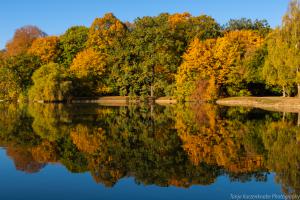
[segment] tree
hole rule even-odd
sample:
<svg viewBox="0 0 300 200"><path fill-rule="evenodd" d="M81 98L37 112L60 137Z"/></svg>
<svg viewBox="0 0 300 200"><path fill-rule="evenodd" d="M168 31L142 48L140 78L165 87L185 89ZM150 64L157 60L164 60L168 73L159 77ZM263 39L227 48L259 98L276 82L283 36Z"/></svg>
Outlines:
<svg viewBox="0 0 300 200"><path fill-rule="evenodd" d="M220 89L220 94L222 95L237 96L250 94L245 86L246 78L243 76L247 70L247 65L245 65L245 60L250 56L258 49L263 45L264 38L258 34L254 31L248 30L242 30L240 31L234 31L226 33L223 38L218 38L217 43L215 47L215 57L216 61L214 67L214 75L217 84Z"/></svg>
<svg viewBox="0 0 300 200"><path fill-rule="evenodd" d="M31 46L28 51L28 53L36 56L40 58L43 64L47 64L48 63L57 61L58 58L60 53L59 46L59 38L55 36L47 36L49 37L40 38L36 38L38 39L34 40Z"/></svg>
<svg viewBox="0 0 300 200"><path fill-rule="evenodd" d="M66 77L65 73L59 65L55 63L50 63L45 65L44 65L35 71L32 77L33 83L34 83L32 87L30 88L29 93L29 99L32 101L47 101L45 102L62 101L67 100L70 94L71 86L71 81L68 81Z"/></svg>
<svg viewBox="0 0 300 200"><path fill-rule="evenodd" d="M214 47L216 44L216 40L212 39L203 41L200 41L197 37L190 45L187 51L183 56L183 62L179 68L176 77L176 93L177 97L181 100L189 101L195 99L191 99L193 92L197 90L196 83L201 80L209 80L213 75L213 71L212 67L215 63L214 56ZM198 92L204 93L209 92L205 90L208 88L202 88L204 89ZM202 82L198 82L202 85L205 84ZM208 99L210 99L210 95L208 93Z"/></svg>
<svg viewBox="0 0 300 200"><path fill-rule="evenodd" d="M290 55L287 54L289 48L282 31L277 27L269 36L267 42L267 46L268 54L266 58L265 64L263 68L262 74L265 80L268 85L278 86L282 88L283 97L285 97L289 90L293 84L295 75L292 68L287 61L288 61Z"/></svg>
<svg viewBox="0 0 300 200"><path fill-rule="evenodd" d="M13 56L25 53L35 39L46 36L46 34L37 27L36 26L32 26L28 25L30 26L25 26L16 30L14 34L13 39L6 44L6 51L7 55L12 56Z"/></svg>
<svg viewBox="0 0 300 200"><path fill-rule="evenodd" d="M182 100L190 100L191 95L200 97L199 94L203 92L203 96L207 101L207 97L216 97L219 95L227 95L231 96L236 95L243 95L248 93L246 89L242 87L246 81L246 77L243 76L247 70L247 65L244 64L245 60L263 44L263 38L254 32L247 30L243 30L241 31L234 31L226 33L224 36L215 40L214 39L202 41L195 39L190 45L183 57L183 63L180 65L176 81L178 98ZM196 90L198 94L195 94Z"/></svg>
<svg viewBox="0 0 300 200"><path fill-rule="evenodd" d="M13 72L12 73L10 69L4 67L0 67L0 99L3 100L16 100L19 96L22 91L17 81L17 78Z"/></svg>
<svg viewBox="0 0 300 200"><path fill-rule="evenodd" d="M257 19L253 21L250 19L244 18L240 18L242 19L230 19L228 23L224 26L225 31L229 31L244 30L252 30L256 31L263 36L266 36L271 30L270 26L267 21L268 20L262 19L264 20L259 20Z"/></svg>
<svg viewBox="0 0 300 200"><path fill-rule="evenodd" d="M115 43L119 40L123 38L126 33L126 26L111 13L108 13L103 16L103 18L96 18L93 23L89 30L88 39L87 43L89 47L93 48L98 51L105 53L109 50L112 45L113 47Z"/></svg>
<svg viewBox="0 0 300 200"><path fill-rule="evenodd" d="M86 88L83 90L91 95L92 94L96 95L104 92L108 92L110 90L103 83L103 77L106 69L107 63L107 55L102 53L99 53L91 48L86 49L82 51L83 52L78 53L74 59L69 71L73 76L79 80L78 85L74 87L78 89L80 93L80 88Z"/></svg>
<svg viewBox="0 0 300 200"><path fill-rule="evenodd" d="M4 60L2 64L1 71L2 74L0 83L1 85L1 89L3 92L1 96L2 96L2 98L11 100L15 100L22 94L26 96L27 92L29 88L32 84L32 80L31 77L34 71L40 66L40 62L38 58L37 57L25 54L19 54L21 55L13 56L9 57L5 59Z"/></svg>
<svg viewBox="0 0 300 200"><path fill-rule="evenodd" d="M288 53L289 55L287 60L288 64L288 65L293 69L291 70L296 72L294 78L295 82L297 85L298 95L296 96L300 97L300 2L297 0L292 0L289 6L289 8L287 12L283 18L282 26L282 30L287 44L289 49ZM285 54L287 53L286 51Z"/></svg>
<svg viewBox="0 0 300 200"><path fill-rule="evenodd" d="M75 58L76 54L85 49L87 40L88 38L88 33L89 29L87 27L83 26L74 26L70 28L64 33L64 34L60 36L60 48L62 52L61 54L60 61L63 65L64 67L69 68L71 64L73 59Z"/></svg>

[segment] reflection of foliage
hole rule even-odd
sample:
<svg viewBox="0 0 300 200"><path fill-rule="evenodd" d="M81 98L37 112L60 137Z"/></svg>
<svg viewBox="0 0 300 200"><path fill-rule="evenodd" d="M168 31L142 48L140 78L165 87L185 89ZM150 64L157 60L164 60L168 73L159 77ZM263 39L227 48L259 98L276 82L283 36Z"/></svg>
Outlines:
<svg viewBox="0 0 300 200"><path fill-rule="evenodd" d="M93 153L98 149L101 144L101 140L105 140L104 133L102 128L100 128L90 131L91 130L87 127L79 125L77 125L75 129L71 131L71 133L70 135L74 144L75 144L80 151L84 151L83 152L92 154Z"/></svg>
<svg viewBox="0 0 300 200"><path fill-rule="evenodd" d="M29 113L34 119L33 124L32 122L33 131L42 138L50 141L54 141L61 137L62 137L63 134L67 134L69 133L69 129L68 125L69 121L67 114L62 108L62 104L30 104L29 109L28 108Z"/></svg>
<svg viewBox="0 0 300 200"><path fill-rule="evenodd" d="M293 115L270 114L257 110L238 108L221 108L209 104L187 105L181 105L166 107L134 106L117 108L83 104L68 105L58 104L32 104L27 107L21 107L3 104L1 108L0 127L0 144L7 147L7 154L14 160L16 168L30 173L39 171L48 162L62 163L70 172L90 172L95 181L110 187L126 176L133 176L138 184L155 184L161 186L168 186L187 187L197 184L205 185L212 184L218 176L226 174L234 181L248 181L254 179L258 181L266 181L266 174L270 171L276 172L278 182L282 184L285 192L299 191L299 175L298 170L300 153L298 149L299 128L293 125Z"/></svg>
<svg viewBox="0 0 300 200"><path fill-rule="evenodd" d="M243 124L238 121L231 121L224 119L218 118L216 108L210 105L203 105L200 107L193 108L198 111L189 115L181 116L182 114L179 110L177 118L178 122L177 125L178 133L183 143L183 147L187 152L192 162L196 165L202 162L214 165L222 166L231 173L252 172L260 171L263 167L263 157L255 152L251 151L247 148L247 143L245 143L244 139L248 132L248 129ZM193 124L193 126L186 126L187 122ZM196 123L192 123L196 120Z"/></svg>
<svg viewBox="0 0 300 200"><path fill-rule="evenodd" d="M56 144L53 144L48 141L44 140L40 145L36 146L31 149L32 155L34 159L35 160L41 162L47 163L48 162L56 162L57 159Z"/></svg>
<svg viewBox="0 0 300 200"><path fill-rule="evenodd" d="M7 149L7 155L12 158L15 164L17 170L20 170L29 173L33 173L37 172L42 168L44 167L44 164L36 161L33 157L31 153L28 149L20 147L10 147L10 145Z"/></svg>
<svg viewBox="0 0 300 200"><path fill-rule="evenodd" d="M299 169L300 163L300 147L298 138L300 133L300 127L295 127L292 123L283 121L281 122L270 122L263 136L264 143L269 153L268 156L268 167L276 172L277 177L276 178L278 182L282 184L284 192L294 192L299 193L300 189L300 173Z"/></svg>

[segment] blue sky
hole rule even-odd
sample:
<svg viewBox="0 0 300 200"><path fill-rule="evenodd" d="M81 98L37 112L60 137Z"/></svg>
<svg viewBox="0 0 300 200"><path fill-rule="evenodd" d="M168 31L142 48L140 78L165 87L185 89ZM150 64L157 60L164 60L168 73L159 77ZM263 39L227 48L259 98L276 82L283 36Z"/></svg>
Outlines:
<svg viewBox="0 0 300 200"><path fill-rule="evenodd" d="M61 34L69 27L75 25L83 25L90 26L95 17L100 17L107 12L112 12L120 19L124 21L133 21L136 17L149 16L153 16L163 12L167 12L171 13L188 11L194 15L206 14L211 16L217 20L220 24L226 23L229 19L245 17L253 19L267 19L273 28L281 23L282 15L286 12L289 0L0 0L0 49L4 48L6 42L12 38L13 34L16 29L25 25L35 25L39 27L49 35L57 35Z"/></svg>

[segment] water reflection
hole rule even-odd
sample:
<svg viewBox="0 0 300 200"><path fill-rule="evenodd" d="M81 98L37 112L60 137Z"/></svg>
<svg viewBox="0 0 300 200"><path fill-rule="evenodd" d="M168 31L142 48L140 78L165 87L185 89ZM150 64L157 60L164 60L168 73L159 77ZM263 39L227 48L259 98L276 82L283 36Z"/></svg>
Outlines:
<svg viewBox="0 0 300 200"><path fill-rule="evenodd" d="M122 177L134 177L137 184L165 186L189 187L193 185L208 185L214 183L219 176L225 175L234 181L246 182L251 180L262 181L267 181L267 173L276 172L276 181L281 184L283 192L287 194L300 192L300 128L297 124L297 116L293 114L284 114L253 109L219 107L209 104L196 105L156 106L102 107L97 105L85 104L64 105L60 104L36 104L26 105L0 104L0 145L6 148L6 153L13 161L17 169L29 173L34 173L38 172L49 163L59 163L63 165L70 171L75 173L89 172L96 182L112 188Z"/></svg>

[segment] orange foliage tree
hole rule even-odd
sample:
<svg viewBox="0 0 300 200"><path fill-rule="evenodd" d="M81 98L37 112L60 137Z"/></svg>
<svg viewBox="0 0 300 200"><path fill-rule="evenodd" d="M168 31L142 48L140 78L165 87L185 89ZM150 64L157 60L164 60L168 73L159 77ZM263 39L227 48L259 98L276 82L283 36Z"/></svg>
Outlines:
<svg viewBox="0 0 300 200"><path fill-rule="evenodd" d="M6 46L6 52L8 56L14 56L20 54L25 53L32 43L36 38L44 37L46 34L37 27L35 26L25 26L16 30L12 40L7 43Z"/></svg>
<svg viewBox="0 0 300 200"><path fill-rule="evenodd" d="M59 55L59 38L55 36L48 36L50 37L39 38L34 41L28 52L36 56L40 57L41 61L45 64L51 62L55 62Z"/></svg>
<svg viewBox="0 0 300 200"><path fill-rule="evenodd" d="M79 87L86 87L93 90L91 91L96 94L107 91L108 90L102 83L102 79L106 69L107 61L107 55L96 51L91 48L89 48L77 54L70 68L70 73L74 75L77 79L78 78L81 86Z"/></svg>
<svg viewBox="0 0 300 200"><path fill-rule="evenodd" d="M243 77L248 68L244 64L244 60L248 57L263 44L263 39L260 35L253 31L247 30L243 30L241 31L234 31L226 33L224 36L215 40L211 40L201 41L197 39L194 40L183 57L184 61L180 67L178 73L176 80L177 89L177 93L180 98L184 100L190 100L192 93L196 90L197 82L200 80L208 80L209 83L206 92L204 89L203 93L213 91L218 94L225 93L231 95L237 95L239 91L230 91L232 90L223 91L225 87L234 88L243 81ZM213 93L209 95L203 95L206 97L215 97Z"/></svg>

